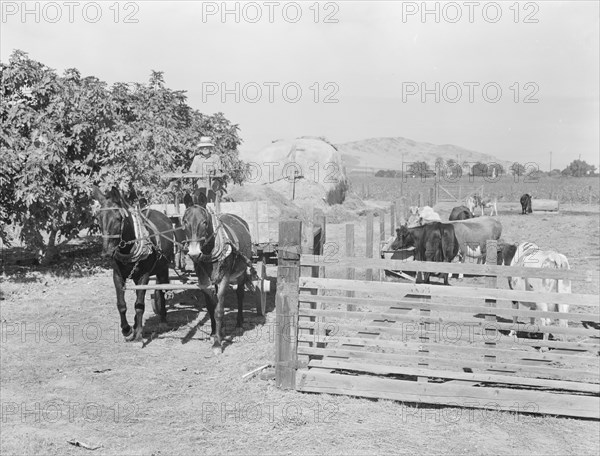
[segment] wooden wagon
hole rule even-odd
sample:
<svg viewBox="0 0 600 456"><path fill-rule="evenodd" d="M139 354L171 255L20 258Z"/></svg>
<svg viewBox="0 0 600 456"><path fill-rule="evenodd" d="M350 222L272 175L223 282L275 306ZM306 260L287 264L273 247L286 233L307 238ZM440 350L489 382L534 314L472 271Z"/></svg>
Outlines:
<svg viewBox="0 0 600 456"><path fill-rule="evenodd" d="M252 282L256 293L260 294L256 302L256 310L258 315L264 315L266 308L266 297L270 290L270 282L267 277L266 263L277 259L277 244L274 240L278 240L278 221L270 223L269 218L268 205L267 201L233 202L220 202L218 194L214 202L206 205L218 215L225 213L236 214L248 223L253 244L252 260L259 279ZM154 290L151 300L153 310L158 316L157 298L156 294L159 290L168 291L199 290L198 282L192 267L187 260L179 245L175 245L175 264L171 270L169 284L157 284L153 276L147 285L131 285L126 288L130 290ZM180 202L175 195L173 202L148 205L149 208L162 212L170 218L174 228L182 226L182 219L185 212L185 205ZM163 176L167 178L184 179L190 178L197 179L203 176L191 173L174 173ZM233 289L238 285L230 285Z"/></svg>

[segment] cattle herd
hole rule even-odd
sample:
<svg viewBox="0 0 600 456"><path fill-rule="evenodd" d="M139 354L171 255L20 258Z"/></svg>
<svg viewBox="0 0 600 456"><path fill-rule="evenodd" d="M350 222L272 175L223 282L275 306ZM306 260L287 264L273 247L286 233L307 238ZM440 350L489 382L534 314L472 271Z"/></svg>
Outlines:
<svg viewBox="0 0 600 456"><path fill-rule="evenodd" d="M496 199L484 199L477 195L466 198L466 205L453 208L447 222L442 221L439 215L427 206L423 208L411 207L408 222L396 230L396 237L391 239L384 250L393 251L392 259L441 262L451 262L456 259L464 263L467 258L478 263L485 262L487 240L498 240L497 265L543 268L570 269L569 263L565 255L552 251L542 251L535 244L528 242L513 244L501 241L502 223L491 215L495 212L497 216ZM530 290L548 292L571 293L570 279L545 279L510 277L508 281L509 287L514 290ZM545 303L521 302L523 306L544 311L568 312L568 305L555 305L553 310ZM531 194L526 194L521 197L522 214L532 214ZM416 273L416 283L429 283L431 273ZM445 285L449 285L448 274L442 274ZM482 216L476 217L474 212L480 206ZM490 216L484 216L484 208L490 208ZM549 319L542 318L542 325L549 324ZM560 320L561 326L566 326L567 320Z"/></svg>

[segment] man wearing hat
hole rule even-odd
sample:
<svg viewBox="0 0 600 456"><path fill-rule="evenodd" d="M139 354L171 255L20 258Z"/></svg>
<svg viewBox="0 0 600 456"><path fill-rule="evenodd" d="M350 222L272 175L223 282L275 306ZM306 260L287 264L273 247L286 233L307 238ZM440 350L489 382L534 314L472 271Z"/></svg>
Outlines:
<svg viewBox="0 0 600 456"><path fill-rule="evenodd" d="M194 174L202 176L198 180L198 188L204 189L208 188L206 195L210 203L214 200L214 191L224 191L221 177L223 172L220 158L218 154L214 153L214 146L211 141L211 137L201 137L200 141L197 146L199 150L199 154L195 156L189 171Z"/></svg>

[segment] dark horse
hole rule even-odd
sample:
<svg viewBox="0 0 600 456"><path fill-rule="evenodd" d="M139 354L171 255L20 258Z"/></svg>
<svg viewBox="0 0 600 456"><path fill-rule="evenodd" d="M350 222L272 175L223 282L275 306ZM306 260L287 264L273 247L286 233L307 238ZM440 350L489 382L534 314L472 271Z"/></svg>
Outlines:
<svg viewBox="0 0 600 456"><path fill-rule="evenodd" d="M241 327L243 323L243 310L244 286L252 280L247 271L248 266L253 271L251 262L252 254L252 243L248 224L238 216L231 214L222 214L217 219L205 206L207 200L195 199L186 194L184 198L186 209L183 218L183 227L185 231L187 253L193 262L199 285L207 303L207 308L211 321L211 335L214 336L213 351L218 355L222 350L222 323L224 312L224 305L225 293L229 284L237 284L236 294L238 303L237 326Z"/></svg>
<svg viewBox="0 0 600 456"><path fill-rule="evenodd" d="M174 259L174 234L171 221L163 213L150 209L140 210L130 205L121 194L114 186L109 193L104 195L95 187L92 195L100 204L97 215L102 232L103 242L103 255L113 257L113 277L117 298L117 306L121 321L121 331L127 341L141 340L142 336L143 315L145 308L145 290L136 290L136 296L134 325L131 329L126 317L127 308L124 296L124 286L127 279L131 278L136 285L147 285L150 277L155 274L157 283L169 283L169 265ZM156 312L160 319L160 327L166 327L166 312L164 291L157 291L155 297ZM130 200L136 197L130 195Z"/></svg>

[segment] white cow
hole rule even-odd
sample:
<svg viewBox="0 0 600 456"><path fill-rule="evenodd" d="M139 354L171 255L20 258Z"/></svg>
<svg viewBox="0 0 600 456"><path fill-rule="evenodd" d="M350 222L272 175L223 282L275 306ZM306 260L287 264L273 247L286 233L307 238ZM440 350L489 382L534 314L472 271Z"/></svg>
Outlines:
<svg viewBox="0 0 600 456"><path fill-rule="evenodd" d="M516 246L512 245L507 246L509 252L505 252L503 262L512 266L539 268L570 269L569 262L565 255L552 251L542 251L534 244L527 241ZM552 279L532 278L510 277L508 280L510 288L514 290L526 290L544 292L571 293L571 281L568 279ZM533 310L538 309L544 312L549 312L549 307L548 303L520 302L520 304ZM563 312L568 312L568 304L551 304L552 311ZM546 317L539 318L543 326L549 326L551 323L551 319ZM565 319L559 319L559 326L564 327L568 327L568 321ZM535 323L535 318L531 317L531 323ZM544 333L544 340L547 340L548 335Z"/></svg>

